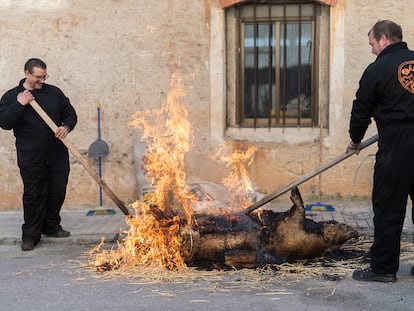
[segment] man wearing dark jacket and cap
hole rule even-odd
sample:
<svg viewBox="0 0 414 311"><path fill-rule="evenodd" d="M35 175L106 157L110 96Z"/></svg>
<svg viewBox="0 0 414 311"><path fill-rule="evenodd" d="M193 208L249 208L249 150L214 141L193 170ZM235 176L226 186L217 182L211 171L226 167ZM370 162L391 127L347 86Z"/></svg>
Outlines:
<svg viewBox="0 0 414 311"><path fill-rule="evenodd" d="M392 21L384 20L376 23L368 33L369 39L373 54L377 55L376 60L367 67L362 75L352 109L349 130L351 141L347 149L357 149L373 117L375 121L379 136L374 173L372 200L374 215L374 241L370 251L371 257L370 268L353 272L353 279L364 281L396 282L396 273L399 269L400 241L406 210L408 196L414 192L414 51L409 50L406 43L402 41L402 28Z"/></svg>
<svg viewBox="0 0 414 311"><path fill-rule="evenodd" d="M40 240L42 234L53 237L69 237L70 233L62 228L61 223L60 211L65 198L69 172L69 157L67 147L61 142L75 126L77 121L77 115L69 100L58 87L44 83L48 76L46 65L41 59L32 58L27 61L24 67L25 78L21 80L18 86L6 92L0 100L0 127L7 130L13 130L16 141L17 159L24 186L23 198L24 216L24 223L22 227L22 242L21 247L23 251L32 250ZM58 130L54 134L47 125L29 104L31 100L36 100L43 109L57 125Z"/></svg>

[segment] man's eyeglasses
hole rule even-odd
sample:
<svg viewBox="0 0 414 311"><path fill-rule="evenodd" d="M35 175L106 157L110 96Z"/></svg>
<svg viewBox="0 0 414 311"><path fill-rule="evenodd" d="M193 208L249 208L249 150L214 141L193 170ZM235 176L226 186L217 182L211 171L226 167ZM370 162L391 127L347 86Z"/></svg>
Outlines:
<svg viewBox="0 0 414 311"><path fill-rule="evenodd" d="M48 74L41 76L37 76L31 73L30 74L38 80L45 80L49 78L49 75Z"/></svg>

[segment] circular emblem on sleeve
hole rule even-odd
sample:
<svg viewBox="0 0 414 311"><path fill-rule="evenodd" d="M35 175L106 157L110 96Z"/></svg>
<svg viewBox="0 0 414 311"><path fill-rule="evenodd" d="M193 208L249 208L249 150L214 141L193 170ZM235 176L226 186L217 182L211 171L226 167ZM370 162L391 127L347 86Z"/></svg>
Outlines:
<svg viewBox="0 0 414 311"><path fill-rule="evenodd" d="M414 94L414 60L404 62L399 66L398 71L398 77L399 81L404 88L409 91L409 92Z"/></svg>

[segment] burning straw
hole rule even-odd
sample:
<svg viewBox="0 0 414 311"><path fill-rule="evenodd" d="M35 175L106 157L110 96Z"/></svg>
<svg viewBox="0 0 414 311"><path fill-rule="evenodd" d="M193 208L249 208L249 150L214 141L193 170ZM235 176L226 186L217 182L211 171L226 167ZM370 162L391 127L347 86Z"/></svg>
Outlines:
<svg viewBox="0 0 414 311"><path fill-rule="evenodd" d="M192 126L187 120L188 113L181 101L186 94L178 76L172 76L166 103L161 109L134 113L133 120L130 125L142 130L142 138L148 144L142 160L142 168L149 183L153 186L154 190L148 193L142 198L131 204L135 211L135 217L127 219L129 231L120 233L124 240L118 242L117 249L101 250L104 241L90 252L95 258L95 267L100 271L104 271L118 269L123 266L165 267L170 270L187 267L180 253L181 240L180 233L180 226L190 226L197 221L193 217L193 209L199 198L191 190L186 182L186 176L184 168L184 156L190 149L193 143ZM252 147L245 151L237 151L228 157L221 151L216 154L232 170L224 183L231 193L230 208L226 213L233 212L237 209L241 209L252 203L253 190L245 167L250 165L256 148Z"/></svg>
<svg viewBox="0 0 414 311"><path fill-rule="evenodd" d="M147 179L154 186L154 191L147 194L141 199L131 204L135 211L135 217L127 219L130 231L122 233L123 241L119 243L117 249L106 250L100 251L103 242L91 251L91 255L95 255L95 266L100 271L118 269L121 265L134 266L166 267L169 269L182 268L186 266L180 254L180 242L179 231L180 223L183 219L188 224L192 222L192 204L196 201L196 197L189 189L186 184L186 175L184 169L184 156L189 150L192 144L192 128L187 119L188 112L179 101L185 94L184 89L178 77L174 76L171 82L166 103L161 109L141 112L136 112L130 125L143 130L142 139L148 142L148 146L142 160L142 167ZM157 219L154 214L154 210L168 217Z"/></svg>
<svg viewBox="0 0 414 311"><path fill-rule="evenodd" d="M192 127L187 120L188 113L180 101L185 94L183 86L177 77L173 77L165 104L161 109L136 113L130 125L139 128L143 131L142 138L149 144L142 159L142 169L154 190L131 204L135 211L135 216L126 219L130 230L121 233L122 239L117 243L116 248L106 249L103 241L88 253L94 257L94 268L99 271L116 271L120 273L131 274L141 278L144 283L147 278L153 281L156 275L162 280L170 281L175 279L194 278L194 269L188 268L180 252L182 244L180 231L183 227L190 228L196 221L193 208L198 201L198 196L192 192L186 181L184 166L184 156L190 149L193 143ZM253 156L256 151L256 147L244 148L239 144L235 144L231 155L227 155L220 149L214 158L222 160L231 172L223 182L230 192L229 209L224 213L233 213L244 208L252 203L254 193L246 168L253 164ZM302 261L277 265L267 265L259 269L243 270L245 274L255 274L258 278L295 275L325 275L329 269L337 274L342 270L349 272L349 268L357 267L365 263L366 255L348 258L345 262L340 260ZM183 268L185 273L174 273ZM138 267L146 269L133 269Z"/></svg>
<svg viewBox="0 0 414 311"><path fill-rule="evenodd" d="M282 283L298 282L306 278L321 278L333 281L346 278L351 279L353 270L367 267L369 260L369 249L372 243L372 237L361 237L355 242L344 245L337 255L323 258L316 258L312 260L303 260L278 264L271 264L255 269L243 269L239 270L233 269L227 271L221 270L203 271L191 267L184 270L168 270L162 267L145 267L145 269L132 269L127 265L120 265L119 269L113 270L111 274L89 274L94 277L112 279L117 277L122 278L126 278L132 283L139 285L146 285L167 283L172 284L184 284L191 283L193 288L198 284L198 286L204 286L209 291L217 287L230 291L241 289L264 289L267 284L275 285ZM403 242L401 245L401 260L414 265L414 247L413 243Z"/></svg>

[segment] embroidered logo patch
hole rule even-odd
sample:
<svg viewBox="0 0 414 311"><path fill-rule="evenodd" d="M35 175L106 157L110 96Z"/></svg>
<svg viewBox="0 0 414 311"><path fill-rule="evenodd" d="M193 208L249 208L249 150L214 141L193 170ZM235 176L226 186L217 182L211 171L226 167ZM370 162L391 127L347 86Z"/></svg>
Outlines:
<svg viewBox="0 0 414 311"><path fill-rule="evenodd" d="M414 60L410 61L403 62L399 67L398 70L398 77L399 81L404 88L410 92L414 94Z"/></svg>

